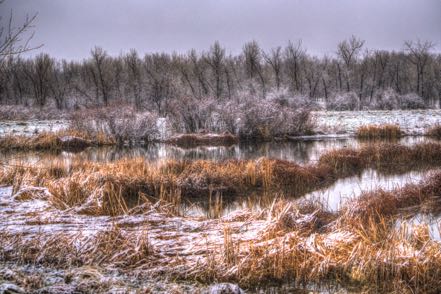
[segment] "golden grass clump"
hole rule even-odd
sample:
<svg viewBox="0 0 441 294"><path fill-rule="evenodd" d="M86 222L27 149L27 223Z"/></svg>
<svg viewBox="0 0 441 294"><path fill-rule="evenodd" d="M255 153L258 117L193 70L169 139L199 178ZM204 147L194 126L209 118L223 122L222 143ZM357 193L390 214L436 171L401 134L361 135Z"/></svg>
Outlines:
<svg viewBox="0 0 441 294"><path fill-rule="evenodd" d="M386 191L380 190L364 193L356 199L348 203L341 211L342 216L350 218L355 217L365 219L373 216L394 217L404 210L408 213L415 214L424 206L424 213L439 213L441 210L438 205L426 206L423 204L430 203L438 203L441 199L441 172L435 172L423 182L419 184L409 184L402 188L390 191Z"/></svg>
<svg viewBox="0 0 441 294"><path fill-rule="evenodd" d="M440 144L434 143L421 143L423 144L418 144L413 147L412 150L414 154L413 157L414 157L414 161L419 162L417 161L424 162L430 162L433 164L440 164L441 162L441 148Z"/></svg>
<svg viewBox="0 0 441 294"><path fill-rule="evenodd" d="M360 150L358 150L347 148L342 148L344 149L332 150L322 155L319 159L319 164L327 166L337 173L344 175L348 175L353 173L355 171L359 171L365 168L367 163L366 158L362 154Z"/></svg>
<svg viewBox="0 0 441 294"><path fill-rule="evenodd" d="M22 135L18 136L12 135L7 136L0 139L0 149L7 150L61 150L61 142L58 137L58 136L53 133L42 133L35 136L26 136Z"/></svg>
<svg viewBox="0 0 441 294"><path fill-rule="evenodd" d="M10 135L0 138L0 150L10 150L23 151L27 150L46 151L77 150L81 150L91 146L96 146L111 145L115 143L112 140L101 133L93 136L71 129L54 132L46 132L31 136L19 135Z"/></svg>
<svg viewBox="0 0 441 294"><path fill-rule="evenodd" d="M299 196L318 188L323 187L333 182L333 170L329 166L320 164L316 165L299 165L291 162L280 160L272 160L271 181L269 185L272 189L277 188L292 196Z"/></svg>
<svg viewBox="0 0 441 294"><path fill-rule="evenodd" d="M181 173L177 175L177 184L182 190L182 194L194 197L200 197L213 192L219 192L225 195L234 195L243 187L246 181L247 174L243 173L246 163L247 162L231 160L225 162L219 163L211 161L200 161L190 162Z"/></svg>
<svg viewBox="0 0 441 294"><path fill-rule="evenodd" d="M182 134L171 138L166 141L168 143L174 144L181 147L187 147L187 148L199 146L228 146L236 144L239 142L239 138L231 133L225 132L227 133L217 134Z"/></svg>
<svg viewBox="0 0 441 294"><path fill-rule="evenodd" d="M403 134L399 126L390 124L386 124L381 126L373 125L362 126L357 129L356 133L356 137L360 139L365 139L369 140L374 139L396 139L400 138Z"/></svg>
<svg viewBox="0 0 441 294"><path fill-rule="evenodd" d="M432 137L437 139L441 139L441 125L435 125L427 130L425 134L426 134L426 136Z"/></svg>

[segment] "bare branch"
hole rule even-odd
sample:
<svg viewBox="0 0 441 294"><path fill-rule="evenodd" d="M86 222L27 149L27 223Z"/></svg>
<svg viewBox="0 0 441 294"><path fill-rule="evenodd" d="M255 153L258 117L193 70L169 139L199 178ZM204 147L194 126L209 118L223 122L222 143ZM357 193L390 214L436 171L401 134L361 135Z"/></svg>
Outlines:
<svg viewBox="0 0 441 294"><path fill-rule="evenodd" d="M20 26L16 27L13 26L13 13L11 10L10 16L6 25L0 25L0 61L1 61L10 56L20 55L20 54L41 48L44 45L42 44L35 46L30 46L30 43L34 36L34 32L31 32L30 35L26 36L33 27L38 15L37 13L33 14L31 17L27 16L24 22ZM0 5L6 1L0 1Z"/></svg>

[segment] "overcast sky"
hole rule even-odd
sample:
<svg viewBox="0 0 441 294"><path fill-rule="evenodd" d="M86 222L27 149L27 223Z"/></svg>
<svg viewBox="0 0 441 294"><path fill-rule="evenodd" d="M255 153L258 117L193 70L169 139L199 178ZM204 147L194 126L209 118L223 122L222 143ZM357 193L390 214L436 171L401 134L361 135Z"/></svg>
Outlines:
<svg viewBox="0 0 441 294"><path fill-rule="evenodd" d="M441 0L156 0L57 0L8 0L0 6L0 15L7 16L12 10L16 21L23 20L26 14L38 13L33 44L45 44L38 52L46 52L58 58L77 59L88 57L91 48L98 44L114 56L133 48L141 53L161 51L170 52L186 52L192 48L206 50L215 40L219 40L229 53L239 53L245 41L256 40L265 49L285 44L290 40L302 39L303 43L310 53L318 55L334 53L337 43L353 34L365 40L368 48L396 50L402 49L404 40L418 39L431 40L437 44L436 51L441 51Z"/></svg>

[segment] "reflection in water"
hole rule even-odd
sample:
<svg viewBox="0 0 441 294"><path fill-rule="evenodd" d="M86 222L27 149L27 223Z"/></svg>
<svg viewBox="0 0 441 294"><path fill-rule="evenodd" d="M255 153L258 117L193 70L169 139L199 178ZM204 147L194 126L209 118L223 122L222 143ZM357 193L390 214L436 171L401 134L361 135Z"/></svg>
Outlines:
<svg viewBox="0 0 441 294"><path fill-rule="evenodd" d="M372 191L380 189L387 190L391 190L402 187L406 184L413 183L418 183L428 171L413 171L398 175L384 175L373 169L367 169L358 176L340 179L338 180L330 187L309 193L303 198L310 200L317 200L324 204L324 207L332 211L338 211L344 203L359 196L364 192Z"/></svg>
<svg viewBox="0 0 441 294"><path fill-rule="evenodd" d="M273 158L287 160L301 163L305 163L316 160L326 151L336 148L351 147L355 148L363 144L370 144L352 138L303 141L283 142L268 142L255 144L247 143L243 143L227 147L223 146L211 147L199 147L186 149L166 144L151 144L146 147L92 147L78 153L64 152L56 154L52 154L37 152L16 153L6 152L0 152L0 160L5 162L27 162L32 164L41 160L65 159L68 160L84 160L104 162L114 161L124 158L143 157L150 161L155 162L169 159L182 160L212 160L239 159L255 159L261 157ZM428 140L426 137L404 137L399 143L409 145Z"/></svg>
<svg viewBox="0 0 441 294"><path fill-rule="evenodd" d="M306 163L317 160L323 153L331 149L338 148L351 147L355 148L368 143L351 138L287 142L270 142L255 144L241 144L228 147L200 147L185 149L165 144L152 144L146 147L126 147L120 148L110 147L90 148L78 153L63 152L52 154L38 152L16 153L0 153L0 161L12 164L21 163L33 164L40 161L62 160L68 162L75 160L82 160L102 162L108 162L126 158L141 157L155 163L170 159L181 160L197 160L201 159L210 160L243 159L254 159L262 157L282 159L302 163ZM399 175L383 175L374 170L364 170L360 175L339 180L329 187L306 195L301 199L316 199L320 201L329 209L334 211L338 210L347 199L358 197L361 192L380 188L388 190L402 186L407 183L419 181L425 173L424 171L414 171ZM241 209L250 209L256 211L266 208L274 201L275 194L269 195L245 195L231 199L224 198L220 195L214 195L211 201L205 200L194 203L183 203L183 213L187 215L202 215L210 217L217 217ZM430 140L424 137L405 137L398 142L406 145L410 145Z"/></svg>
<svg viewBox="0 0 441 294"><path fill-rule="evenodd" d="M364 171L358 176L350 177L338 180L332 185L324 189L318 190L299 198L292 198L293 201L313 200L322 203L325 208L331 211L338 211L348 200L357 198L364 192L380 189L387 190L391 190L402 187L407 184L412 183L418 183L427 173L427 171L413 171L399 175L384 175L375 170L369 169ZM188 215L201 215L205 216L220 215L227 215L232 212L239 210L247 209L253 211L260 211L271 206L276 196L273 194L253 194L240 197L236 197L233 199L227 199L223 198L221 202L222 208L217 207L219 202L211 201L192 203L192 205L184 204L183 212ZM281 196L288 200L290 196Z"/></svg>

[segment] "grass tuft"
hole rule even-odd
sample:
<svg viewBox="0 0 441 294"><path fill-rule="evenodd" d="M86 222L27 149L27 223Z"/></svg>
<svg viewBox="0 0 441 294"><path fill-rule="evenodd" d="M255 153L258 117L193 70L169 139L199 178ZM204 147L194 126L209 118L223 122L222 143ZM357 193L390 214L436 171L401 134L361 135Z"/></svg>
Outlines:
<svg viewBox="0 0 441 294"><path fill-rule="evenodd" d="M430 128L426 131L426 136L432 137L436 139L441 139L441 125L436 125Z"/></svg>
<svg viewBox="0 0 441 294"><path fill-rule="evenodd" d="M178 146L187 148L199 146L228 146L233 145L239 143L238 137L227 132L222 134L184 134L173 137L165 141Z"/></svg>
<svg viewBox="0 0 441 294"><path fill-rule="evenodd" d="M371 140L374 139L388 139L390 140L397 139L403 136L403 133L398 125L387 124L382 126L372 125L363 126L357 129L356 133L356 137L359 139Z"/></svg>
<svg viewBox="0 0 441 294"><path fill-rule="evenodd" d="M91 146L101 146L114 144L114 142L103 134L99 134L95 136L91 136L85 133L73 130L62 130L55 133L51 132L46 132L31 136L19 135L21 136L11 135L0 138L0 150L29 151L33 150L38 151L57 151L66 150L75 151L84 149Z"/></svg>

